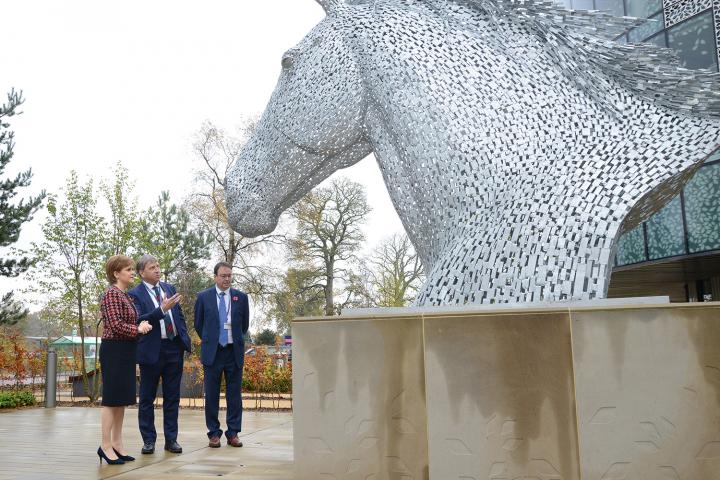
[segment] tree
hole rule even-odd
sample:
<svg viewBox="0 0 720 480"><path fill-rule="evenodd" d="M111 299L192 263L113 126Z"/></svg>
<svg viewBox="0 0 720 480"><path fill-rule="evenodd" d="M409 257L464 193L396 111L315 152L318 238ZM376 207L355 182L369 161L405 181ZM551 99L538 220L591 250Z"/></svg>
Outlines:
<svg viewBox="0 0 720 480"><path fill-rule="evenodd" d="M206 272L194 263L182 265L174 273L171 280L178 292L182 296L180 306L189 326L192 325L194 317L194 307L195 301L199 292L213 285L213 281ZM202 383L202 371L200 359L201 341L194 329L190 327L188 331L192 344L192 348L188 361L185 365L186 372L192 381Z"/></svg>
<svg viewBox="0 0 720 480"><path fill-rule="evenodd" d="M39 311L29 314L26 319L21 322L23 331L26 336L41 336L46 338L48 342L52 339L60 336L71 329L73 325L68 325L63 319L62 313L57 311L55 302L50 302Z"/></svg>
<svg viewBox="0 0 720 480"><path fill-rule="evenodd" d="M100 189L108 205L110 214L107 231L102 235L102 251L105 258L118 254L133 255L150 254L157 258L163 270L163 274L166 281L181 269L188 271L196 269L198 260L208 259L209 252L210 237L198 229L192 229L190 216L185 209L170 202L169 192L165 191L161 192L155 205L140 213L137 207L137 201L132 196L135 182L129 178L127 169L118 163L115 168L110 181L102 180ZM102 279L105 273L99 272Z"/></svg>
<svg viewBox="0 0 720 480"><path fill-rule="evenodd" d="M40 206L45 195L44 191L37 196L14 203L11 201L17 194L17 189L29 186L32 178L32 170L28 169L11 179L0 180L0 247L6 247L16 242L19 238L22 225L31 220L33 215ZM16 92L13 88L7 96L7 103L0 105L0 175L1 177L14 154L14 132L9 129L8 119L21 113L17 110L23 104L22 92ZM27 310L13 299L13 292L8 292L2 296L0 307L0 324L14 324L27 315ZM31 266L31 259L23 256L19 258L0 258L0 276L15 277L24 272Z"/></svg>
<svg viewBox="0 0 720 480"><path fill-rule="evenodd" d="M209 255L210 236L205 234L200 229L192 228L190 216L186 210L170 202L169 192L162 191L155 206L148 209L140 222L140 227L138 232L140 253L154 255L160 264L166 281L182 270L188 272L196 269L198 260L207 259Z"/></svg>
<svg viewBox="0 0 720 480"><path fill-rule="evenodd" d="M199 292L208 288L214 284L212 278L203 271L198 265L192 264L181 265L181 267L175 271L171 280L177 291L182 297L180 304L185 317L191 322L194 317L194 307L195 301Z"/></svg>
<svg viewBox="0 0 720 480"><path fill-rule="evenodd" d="M130 255L137 249L138 238L141 231L136 199L131 198L135 183L129 177L128 170L118 162L115 167L110 181L102 180L100 190L108 205L110 212L110 216L108 224L109 228L102 237L102 244L103 256L108 257L119 254Z"/></svg>
<svg viewBox="0 0 720 480"><path fill-rule="evenodd" d="M291 218L296 222L296 234L287 242L291 260L308 271L313 272L316 283L322 285L325 302L324 310L326 315L331 315L351 301L352 297L348 295L344 301L336 304L335 299L336 293L352 294L351 290L346 289L342 292L336 292L336 279L350 281L352 274L352 266L357 260L357 254L365 238L361 227L371 210L367 202L365 191L363 186L346 178L332 181L328 187L317 188L306 195L290 209Z"/></svg>
<svg viewBox="0 0 720 480"><path fill-rule="evenodd" d="M14 325L27 317L28 311L22 304L14 299L14 293L11 291L4 294L0 300L0 325Z"/></svg>
<svg viewBox="0 0 720 480"><path fill-rule="evenodd" d="M369 279L376 306L389 307L402 307L413 301L424 278L423 266L407 235L403 233L392 235L381 242L374 250L369 259Z"/></svg>
<svg viewBox="0 0 720 480"><path fill-rule="evenodd" d="M325 303L324 285L318 281L318 276L316 270L290 268L282 275L279 288L271 293L268 317L274 321L278 332L289 332L293 318L307 316L319 316L323 314Z"/></svg>
<svg viewBox="0 0 720 480"><path fill-rule="evenodd" d="M224 258L228 263L233 264L242 247L242 237L229 226L227 210L225 203L225 179L233 163L237 157L244 143L254 130L254 122L246 123L242 131L243 137L239 139L228 136L209 122L204 124L199 133L194 149L203 166L196 173L196 184L198 188L191 197L193 199L191 212L212 236L216 246L221 252Z"/></svg>
<svg viewBox="0 0 720 480"><path fill-rule="evenodd" d="M255 345L275 345L276 341L276 333L270 329L266 328L257 334L255 338Z"/></svg>
<svg viewBox="0 0 720 480"><path fill-rule="evenodd" d="M32 252L38 260L36 266L32 271L32 288L35 293L52 297L47 299L48 303L53 303L52 310L66 321L72 319L77 324L83 351L85 346L85 337L91 330L93 320L99 318L99 302L106 282L98 282L98 274L106 259L103 255L103 235L106 230L104 219L96 213L95 190L91 179L82 185L78 180L77 173L72 171L65 185L64 197L61 201L53 195L49 196L47 208L48 216L41 229L46 240L40 244L32 243ZM97 397L97 386L90 390L84 354L81 358L84 388L93 402Z"/></svg>
<svg viewBox="0 0 720 480"><path fill-rule="evenodd" d="M220 259L233 265L235 280L239 287L254 297L255 305L261 304L263 299L271 290L268 280L274 275L272 269L260 261L272 248L283 244L284 239L282 235L274 234L251 238L246 238L234 231L229 224L225 198L225 187L227 174L245 143L255 130L257 119L251 118L245 120L240 129L240 137L229 136L209 122L204 124L198 134L194 147L198 162L201 166L195 173L195 190L188 198L185 205L187 210L199 228L209 234L214 248Z"/></svg>

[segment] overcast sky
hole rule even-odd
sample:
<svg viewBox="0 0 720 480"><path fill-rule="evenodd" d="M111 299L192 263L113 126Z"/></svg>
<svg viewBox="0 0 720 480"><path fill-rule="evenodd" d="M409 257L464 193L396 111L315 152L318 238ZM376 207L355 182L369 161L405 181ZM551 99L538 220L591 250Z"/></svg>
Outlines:
<svg viewBox="0 0 720 480"><path fill-rule="evenodd" d="M3 103L10 88L22 89L26 98L22 114L11 122L16 135L15 156L8 169L11 175L32 166L34 172L33 185L24 195L39 191L58 192L72 168L82 176L106 176L115 162L121 161L134 176L141 209L154 202L161 190L169 190L174 201L180 202L192 181L192 138L206 119L232 133L245 116L261 114L279 76L281 55L300 40L325 14L314 0L215 0L191 1L3 0L0 59L0 93ZM366 230L371 244L402 228L391 204L374 158L370 157L342 173L366 185L374 210ZM20 246L39 239L40 214L22 233ZM0 294L18 284L3 278L0 282Z"/></svg>

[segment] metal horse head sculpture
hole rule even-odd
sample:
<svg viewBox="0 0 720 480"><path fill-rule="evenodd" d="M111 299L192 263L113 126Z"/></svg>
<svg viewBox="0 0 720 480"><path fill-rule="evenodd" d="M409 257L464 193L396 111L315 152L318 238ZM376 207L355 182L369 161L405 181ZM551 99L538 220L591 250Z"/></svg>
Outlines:
<svg viewBox="0 0 720 480"><path fill-rule="evenodd" d="M672 52L649 45L623 45L611 40L641 21L594 12L567 11L545 0L321 0L328 16L282 58L282 74L263 117L227 178L227 200L232 226L246 237L272 232L281 213L336 170L348 167L374 151L393 203L426 268L427 280L417 300L420 305L541 301L605 297L619 236L656 211L680 189L698 166L720 146L720 74L680 69Z"/></svg>

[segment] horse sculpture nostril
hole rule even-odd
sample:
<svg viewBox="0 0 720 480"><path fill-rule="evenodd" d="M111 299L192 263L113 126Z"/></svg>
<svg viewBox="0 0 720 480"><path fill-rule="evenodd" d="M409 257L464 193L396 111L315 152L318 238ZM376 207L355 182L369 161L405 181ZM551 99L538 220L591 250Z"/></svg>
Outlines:
<svg viewBox="0 0 720 480"><path fill-rule="evenodd" d="M277 227L278 220L272 213L263 208L269 203L260 197L257 193L240 193L242 189L235 189L229 188L226 194L226 202L230 227L245 237L255 237L259 235L269 234Z"/></svg>
<svg viewBox="0 0 720 480"><path fill-rule="evenodd" d="M275 229L278 221L267 217L260 220L256 217L251 222L239 223L233 227L237 231L243 236L249 238L253 238L262 235L266 235L272 233Z"/></svg>

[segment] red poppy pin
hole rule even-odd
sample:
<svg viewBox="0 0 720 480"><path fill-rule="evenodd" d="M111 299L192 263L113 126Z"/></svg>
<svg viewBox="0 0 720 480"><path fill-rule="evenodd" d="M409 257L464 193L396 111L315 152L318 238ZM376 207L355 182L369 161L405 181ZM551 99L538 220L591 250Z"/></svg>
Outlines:
<svg viewBox="0 0 720 480"><path fill-rule="evenodd" d="M239 300L238 296L233 296L232 299L233 301L237 301Z"/></svg>

